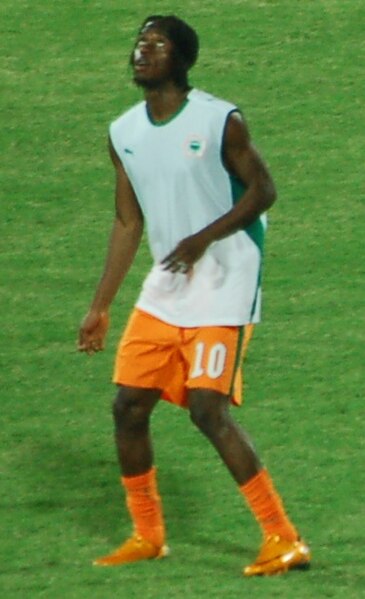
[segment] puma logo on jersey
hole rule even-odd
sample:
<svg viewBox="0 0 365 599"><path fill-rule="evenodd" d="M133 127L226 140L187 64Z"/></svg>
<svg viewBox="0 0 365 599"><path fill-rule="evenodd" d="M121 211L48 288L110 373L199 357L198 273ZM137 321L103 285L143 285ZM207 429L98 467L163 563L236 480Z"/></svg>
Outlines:
<svg viewBox="0 0 365 599"><path fill-rule="evenodd" d="M128 154L133 155L134 153L131 149L127 148L124 148L124 153Z"/></svg>

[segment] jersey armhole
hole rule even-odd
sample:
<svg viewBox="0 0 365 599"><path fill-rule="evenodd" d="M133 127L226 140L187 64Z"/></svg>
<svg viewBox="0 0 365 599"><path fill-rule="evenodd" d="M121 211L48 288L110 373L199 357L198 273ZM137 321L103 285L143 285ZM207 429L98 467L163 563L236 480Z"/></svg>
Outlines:
<svg viewBox="0 0 365 599"><path fill-rule="evenodd" d="M116 154L119 160L128 175L128 171L127 166L123 158L122 151L121 153L121 148L119 148L115 141L113 133L113 127L114 123L111 123L109 127L109 137L110 143Z"/></svg>
<svg viewBox="0 0 365 599"><path fill-rule="evenodd" d="M222 165L229 176L230 174L226 167L224 160L224 143L226 131L229 119L230 119L231 115L236 113L242 116L242 112L239 108L235 107L228 112L226 116L225 122L223 128L221 141L220 156Z"/></svg>

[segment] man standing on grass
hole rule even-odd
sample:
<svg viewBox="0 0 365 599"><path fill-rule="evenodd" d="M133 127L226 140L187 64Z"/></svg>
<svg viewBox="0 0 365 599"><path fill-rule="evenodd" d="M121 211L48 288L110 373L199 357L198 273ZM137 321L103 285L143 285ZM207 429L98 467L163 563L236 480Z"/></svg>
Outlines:
<svg viewBox="0 0 365 599"><path fill-rule="evenodd" d="M173 16L150 16L142 24L131 57L135 83L143 89L145 100L124 113L110 126L110 152L116 173L116 214L104 271L90 308L81 325L79 341L79 351L93 353L102 350L108 324L107 312L136 254L145 221L154 264L147 278L118 348L114 377L118 390L114 405L115 436L122 477L134 530L132 536L111 554L96 560L95 565L109 566L165 556L168 552L165 542L165 528L154 463L149 424L152 411L161 397L188 409L192 421L215 447L261 527L263 534L263 545L255 562L244 569L244 575L272 574L310 565L310 552L286 514L280 498L267 471L262 465L247 435L232 418L228 405L241 402L240 366L244 327L259 320L261 256L266 211L275 201L274 184L263 161L251 142L247 127L236 106L190 87L187 75L198 56L198 38L194 30L183 21Z"/></svg>

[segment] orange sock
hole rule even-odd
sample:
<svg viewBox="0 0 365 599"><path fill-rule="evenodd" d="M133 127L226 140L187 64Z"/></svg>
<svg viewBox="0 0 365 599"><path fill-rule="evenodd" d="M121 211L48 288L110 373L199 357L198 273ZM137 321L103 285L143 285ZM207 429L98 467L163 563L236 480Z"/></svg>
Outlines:
<svg viewBox="0 0 365 599"><path fill-rule="evenodd" d="M246 483L239 487L240 491L245 498L250 508L261 527L264 536L277 534L290 541L296 540L299 536L295 528L287 516L280 497L275 489L272 481L266 469L263 469Z"/></svg>
<svg viewBox="0 0 365 599"><path fill-rule="evenodd" d="M141 475L130 477L122 477L121 482L125 489L127 497L126 503L134 525L135 532L158 547L163 546L165 539L165 530L161 504L161 499L158 492L156 477L156 468L152 469Z"/></svg>

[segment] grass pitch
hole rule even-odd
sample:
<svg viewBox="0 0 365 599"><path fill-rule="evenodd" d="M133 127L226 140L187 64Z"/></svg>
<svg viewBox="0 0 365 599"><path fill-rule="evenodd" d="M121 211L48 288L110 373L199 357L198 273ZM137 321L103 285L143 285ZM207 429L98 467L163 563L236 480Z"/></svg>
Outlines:
<svg viewBox="0 0 365 599"><path fill-rule="evenodd" d="M245 596L253 598L360 598L364 592L363 549L364 543L363 394L363 233L360 195L363 119L360 88L364 9L360 0L284 1L223 0L219 2L168 1L122 3L115 0L47 3L43 0L3 0L0 9L2 28L2 93L1 243L1 396L2 410L0 507L1 511L0 592L4 599L47 597L78 599L93 598L195 599ZM192 23L201 35L202 55L191 76L192 83L240 104L255 140L272 169L280 199L271 212L265 267L264 323L256 330L246 365L246 406L234 414L249 429L285 500L288 510L313 549L312 571L272 579L244 580L240 568L256 555L260 533L213 450L190 425L186 413L161 404L153 420L160 483L173 553L169 560L110 570L91 568L91 559L119 544L129 529L118 480L109 407L114 390L109 382L115 345L150 261L145 243L114 305L107 352L92 359L76 354L74 338L101 269L112 215L113 173L106 152L107 123L141 96L130 82L127 61L137 26L149 12L175 12Z"/></svg>

